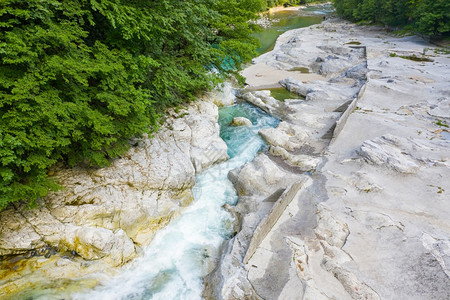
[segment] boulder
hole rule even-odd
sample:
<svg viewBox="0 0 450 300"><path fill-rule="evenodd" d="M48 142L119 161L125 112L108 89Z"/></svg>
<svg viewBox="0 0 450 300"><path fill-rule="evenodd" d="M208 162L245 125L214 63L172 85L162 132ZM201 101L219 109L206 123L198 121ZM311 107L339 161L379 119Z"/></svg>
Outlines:
<svg viewBox="0 0 450 300"><path fill-rule="evenodd" d="M121 228L113 232L105 228L89 227L68 227L65 231L66 238L60 242L60 248L66 247L71 250L74 251L83 258L89 260L96 260L108 257L108 262L114 266L118 266L128 261L136 255L134 245L132 241Z"/></svg>
<svg viewBox="0 0 450 300"><path fill-rule="evenodd" d="M258 132L264 140L269 144L275 146L281 147L286 149L292 151L301 147L304 141L308 138L308 134L306 132L302 127L286 122L282 121L276 128L268 128L262 129Z"/></svg>
<svg viewBox="0 0 450 300"><path fill-rule="evenodd" d="M248 119L244 117L235 117L230 123L230 125L235 126L251 126L252 124L252 122Z"/></svg>
<svg viewBox="0 0 450 300"><path fill-rule="evenodd" d="M245 164L241 169L233 170L228 174L228 178L232 181L237 191L239 196L244 196L259 195L267 197L283 187L285 188L295 181L296 176L283 170L278 166L266 155L261 153L251 162Z"/></svg>
<svg viewBox="0 0 450 300"><path fill-rule="evenodd" d="M270 96L270 90L261 90L263 91L246 92L239 95L240 98L256 106L263 110L263 111L272 115L277 115L277 110L282 106L282 102L281 102Z"/></svg>
<svg viewBox="0 0 450 300"><path fill-rule="evenodd" d="M214 104L218 106L218 107L227 106L233 105L236 100L232 84L231 82L224 82L214 89L209 97L212 98Z"/></svg>
<svg viewBox="0 0 450 300"><path fill-rule="evenodd" d="M314 171L321 161L321 158L313 157L308 155L300 154L292 154L285 150L284 148L276 146L271 146L269 150L272 155L281 157L283 160L292 166L298 167L301 171L305 172L309 172Z"/></svg>

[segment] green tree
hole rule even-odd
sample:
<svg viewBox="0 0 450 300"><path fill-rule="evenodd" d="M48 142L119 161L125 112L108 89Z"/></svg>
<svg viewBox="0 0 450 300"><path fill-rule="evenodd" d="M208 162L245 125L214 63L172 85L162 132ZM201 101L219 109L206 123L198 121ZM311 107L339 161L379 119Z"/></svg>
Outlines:
<svg viewBox="0 0 450 300"><path fill-rule="evenodd" d="M446 0L334 0L334 5L339 16L352 21L366 21L375 23L379 23L390 26L406 26L416 32L432 36L450 35L450 2Z"/></svg>
<svg viewBox="0 0 450 300"><path fill-rule="evenodd" d="M110 158L120 155L129 147L129 139L143 133L157 130L159 120L166 108L194 99L198 92L211 87L253 55L257 42L248 35L255 27L250 22L265 5L265 0L189 0L185 1L165 0L0 0L0 209L9 203L20 200L31 203L58 186L47 176L48 168L58 162L74 165L83 162L93 166L106 166Z"/></svg>
<svg viewBox="0 0 450 300"><path fill-rule="evenodd" d="M424 34L429 35L435 36L447 34L447 36L450 32L450 1L444 0L424 0L420 1L417 1L413 15L415 22L415 28L420 32Z"/></svg>

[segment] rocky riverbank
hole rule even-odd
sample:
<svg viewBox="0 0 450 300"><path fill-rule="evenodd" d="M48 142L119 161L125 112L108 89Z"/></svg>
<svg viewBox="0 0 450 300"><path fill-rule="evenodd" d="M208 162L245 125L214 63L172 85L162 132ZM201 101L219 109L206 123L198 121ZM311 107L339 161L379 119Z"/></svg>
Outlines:
<svg viewBox="0 0 450 300"><path fill-rule="evenodd" d="M330 20L318 25L286 32L279 38L274 50L255 59L253 65L243 71L250 89L279 84L306 98L281 102L271 97L269 91L243 91L239 97L282 119L277 128L261 131L260 135L271 145L268 153L262 153L252 162L228 174L239 192L240 200L234 211L240 217L242 229L235 237L226 243L219 267L206 280L205 298L232 299L444 299L450 298L450 230L448 219L450 212L449 194L450 188L450 138L448 126L450 122L450 58L447 52L432 46L419 37L396 37L374 27L362 27L338 20ZM305 70L322 77L320 81L308 74L295 70Z"/></svg>
<svg viewBox="0 0 450 300"><path fill-rule="evenodd" d="M27 298L26 294L18 296L21 290L63 288L75 280L81 281L78 287L94 286L102 276L116 272L117 268L138 255L142 247L149 244L157 230L161 229L180 213L181 209L193 201L192 189L196 174L211 165L228 159L226 143L219 137L218 109L215 103L222 105L234 100L225 98L227 86L223 92L214 93L179 112L173 111L159 132L154 137L135 140L135 144L125 156L112 162L110 167L98 169L77 168L71 169L60 168L51 170L65 188L41 200L37 209L29 209L18 206L10 208L0 213L0 254L3 258L0 267L0 298L9 296Z"/></svg>

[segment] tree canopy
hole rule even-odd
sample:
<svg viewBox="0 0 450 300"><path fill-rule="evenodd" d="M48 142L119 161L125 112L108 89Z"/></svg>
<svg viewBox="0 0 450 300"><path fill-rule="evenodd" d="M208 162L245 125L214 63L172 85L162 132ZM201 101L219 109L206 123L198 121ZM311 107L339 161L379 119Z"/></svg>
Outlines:
<svg viewBox="0 0 450 300"><path fill-rule="evenodd" d="M82 162L95 166L106 166L110 158L120 155L128 148L130 138L155 131L159 120L166 108L194 99L198 92L209 88L253 56L258 42L248 35L256 28L249 20L266 6L265 0L81 0L0 0L0 209L12 202L20 200L31 203L58 186L47 176L49 168L57 162L73 165Z"/></svg>
<svg viewBox="0 0 450 300"><path fill-rule="evenodd" d="M366 21L384 24L391 26L406 26L419 33L431 36L441 36L450 34L450 1L446 0L334 0L334 5L338 14L343 17L352 21Z"/></svg>

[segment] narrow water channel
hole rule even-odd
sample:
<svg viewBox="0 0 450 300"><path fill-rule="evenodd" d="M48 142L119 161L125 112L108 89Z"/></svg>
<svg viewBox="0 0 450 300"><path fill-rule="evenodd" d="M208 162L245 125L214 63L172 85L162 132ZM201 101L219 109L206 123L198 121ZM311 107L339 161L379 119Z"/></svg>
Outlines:
<svg viewBox="0 0 450 300"><path fill-rule="evenodd" d="M74 295L76 299L201 299L203 288L202 277L210 262L210 258L219 247L223 240L232 234L232 216L222 207L224 204L235 205L237 197L234 187L227 177L229 171L240 166L253 159L258 152L265 144L258 134L259 130L266 127L274 127L278 124L278 120L264 113L259 109L249 104L238 104L220 109L219 120L221 127L221 136L227 144L230 157L228 161L219 164L207 169L197 176L194 191L194 203L183 212L181 216L157 233L151 244L144 250L144 254L130 265L127 270L89 293ZM243 126L237 127L228 125L235 116L246 117L252 121L253 126Z"/></svg>

